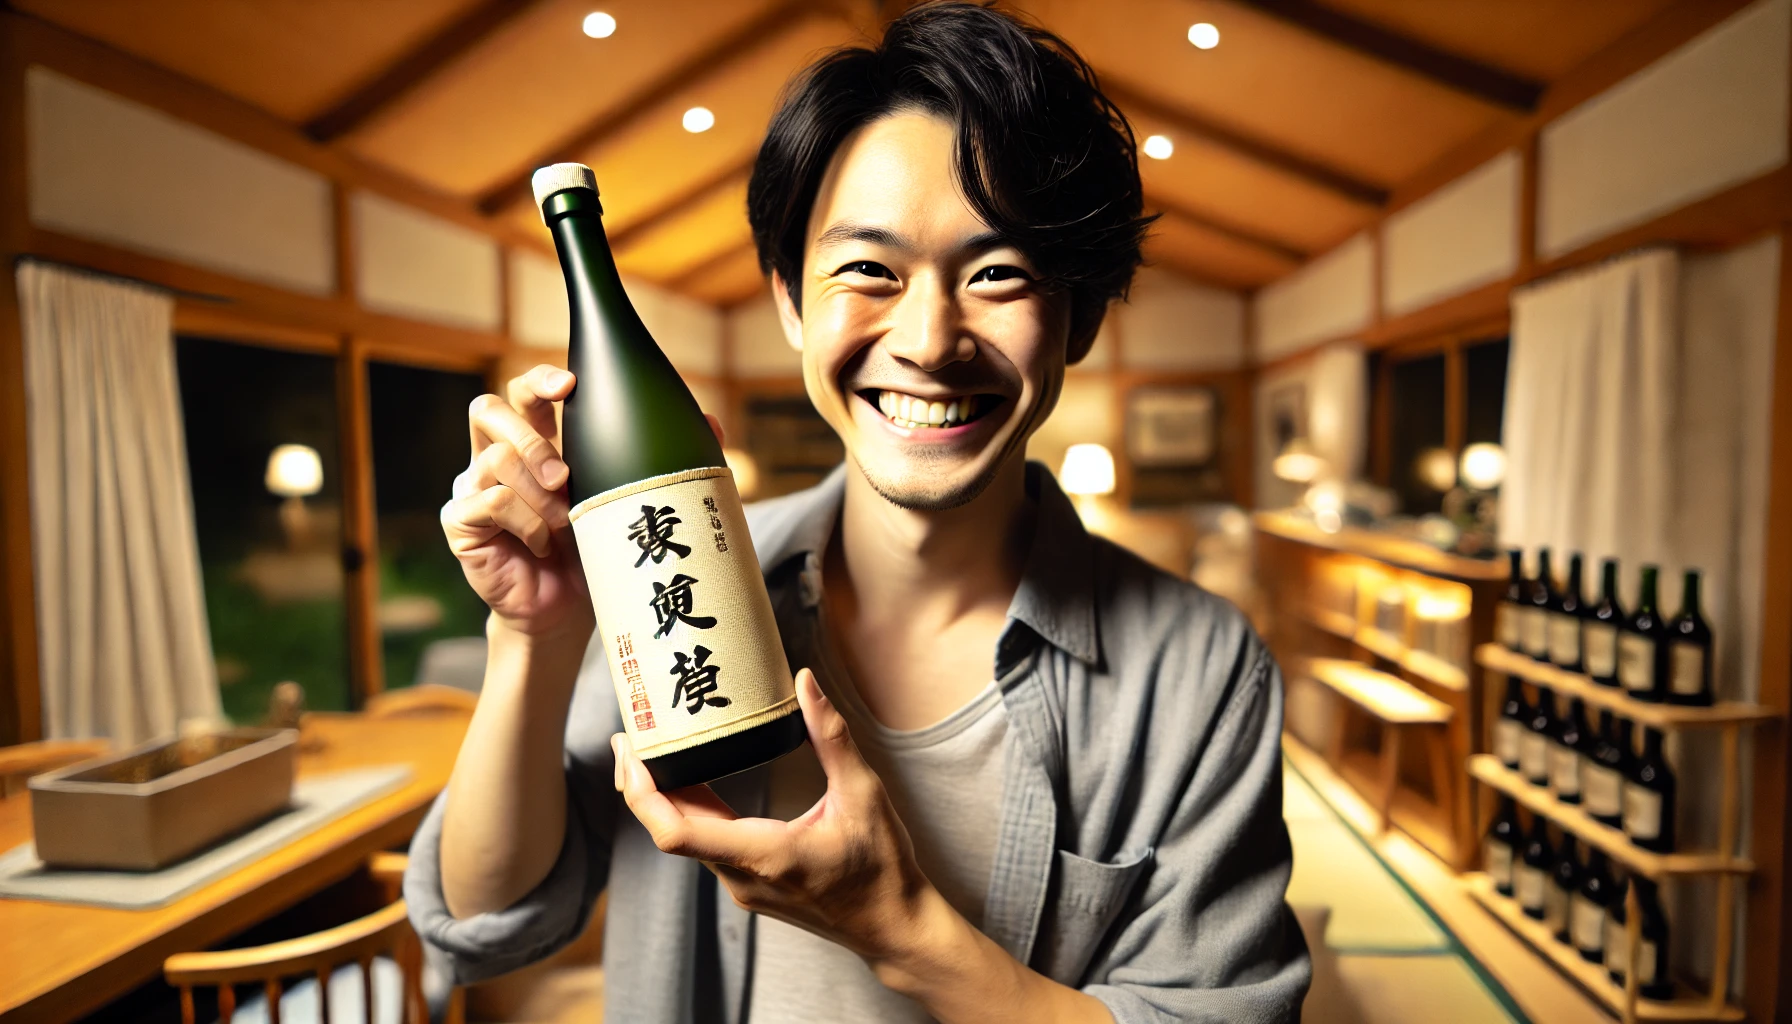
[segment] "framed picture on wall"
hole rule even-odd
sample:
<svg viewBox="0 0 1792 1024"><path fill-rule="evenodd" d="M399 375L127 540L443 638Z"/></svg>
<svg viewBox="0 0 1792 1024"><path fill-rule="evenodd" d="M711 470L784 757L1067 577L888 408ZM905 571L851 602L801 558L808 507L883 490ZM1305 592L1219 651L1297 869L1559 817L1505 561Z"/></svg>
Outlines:
<svg viewBox="0 0 1792 1024"><path fill-rule="evenodd" d="M1213 391L1205 387L1151 387L1135 389L1127 397L1126 428L1127 455L1133 465L1141 467L1193 467L1206 465L1213 460L1216 450L1216 399Z"/></svg>
<svg viewBox="0 0 1792 1024"><path fill-rule="evenodd" d="M1273 444L1272 454L1281 452L1291 440L1307 436L1307 419L1305 385L1301 382L1291 382L1275 388L1268 393L1267 398L1270 431Z"/></svg>

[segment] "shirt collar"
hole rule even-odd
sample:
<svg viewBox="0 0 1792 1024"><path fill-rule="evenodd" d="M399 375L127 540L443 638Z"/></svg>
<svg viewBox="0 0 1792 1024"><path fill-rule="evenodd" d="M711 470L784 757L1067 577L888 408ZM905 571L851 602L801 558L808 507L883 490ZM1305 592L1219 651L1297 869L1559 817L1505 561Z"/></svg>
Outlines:
<svg viewBox="0 0 1792 1024"><path fill-rule="evenodd" d="M1023 624L1039 637L1089 665L1099 665L1101 653L1095 606L1093 563L1094 544L1071 503L1044 465L1030 461L1025 468L1025 486L1038 507L1035 528L1020 582L1009 608L1008 619ZM846 469L843 463L815 487L759 504L755 518L756 547L768 578L793 559L804 559L805 588L818 600L820 563L843 502Z"/></svg>

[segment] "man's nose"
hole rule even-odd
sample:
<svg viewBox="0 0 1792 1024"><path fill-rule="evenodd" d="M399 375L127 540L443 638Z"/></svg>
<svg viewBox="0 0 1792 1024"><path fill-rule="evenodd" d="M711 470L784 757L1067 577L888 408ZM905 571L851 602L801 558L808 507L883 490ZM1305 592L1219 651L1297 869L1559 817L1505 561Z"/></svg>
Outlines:
<svg viewBox="0 0 1792 1024"><path fill-rule="evenodd" d="M900 299L895 324L883 341L888 354L930 373L950 363L974 359L976 352L975 341L963 332L961 312L949 283L938 275L922 274L914 277Z"/></svg>

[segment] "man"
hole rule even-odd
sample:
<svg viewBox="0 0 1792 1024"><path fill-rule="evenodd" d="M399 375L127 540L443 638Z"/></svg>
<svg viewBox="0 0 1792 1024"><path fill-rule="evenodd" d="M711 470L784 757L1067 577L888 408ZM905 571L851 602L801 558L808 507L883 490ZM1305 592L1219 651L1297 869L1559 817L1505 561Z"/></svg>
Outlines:
<svg viewBox="0 0 1792 1024"><path fill-rule="evenodd" d="M1311 969L1284 895L1292 855L1280 813L1280 679L1270 658L1234 608L1086 533L1048 473L1023 461L1026 441L1055 405L1066 365L1088 352L1108 302L1126 291L1145 226L1132 135L1063 43L984 7L938 3L895 20L879 48L839 51L809 69L773 121L755 167L748 210L787 338L800 349L809 398L844 441L847 463L820 486L748 510L812 745L712 786L661 794L626 742L601 651L585 651L593 625L566 519L565 468L547 439L571 376L543 366L473 406L474 463L442 521L471 583L493 607L487 680L449 787L418 833L406 890L419 931L464 982L515 969L571 940L605 886L607 1021L1294 1021Z"/></svg>

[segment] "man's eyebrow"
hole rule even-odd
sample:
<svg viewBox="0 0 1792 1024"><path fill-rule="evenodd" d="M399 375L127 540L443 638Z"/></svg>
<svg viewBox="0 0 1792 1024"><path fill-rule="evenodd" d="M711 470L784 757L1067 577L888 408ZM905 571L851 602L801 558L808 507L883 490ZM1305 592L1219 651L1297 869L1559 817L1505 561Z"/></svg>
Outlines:
<svg viewBox="0 0 1792 1024"><path fill-rule="evenodd" d="M817 238L816 247L821 248L852 241L864 242L906 252L913 251L915 247L908 239L891 229L850 222L839 222L825 229ZM958 253L973 253L1008 244L1009 240L1002 233L991 230L969 237L954 247Z"/></svg>

